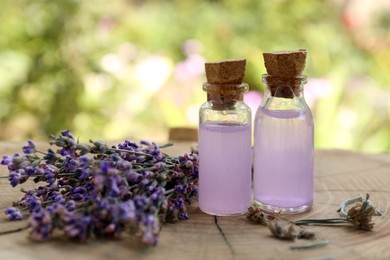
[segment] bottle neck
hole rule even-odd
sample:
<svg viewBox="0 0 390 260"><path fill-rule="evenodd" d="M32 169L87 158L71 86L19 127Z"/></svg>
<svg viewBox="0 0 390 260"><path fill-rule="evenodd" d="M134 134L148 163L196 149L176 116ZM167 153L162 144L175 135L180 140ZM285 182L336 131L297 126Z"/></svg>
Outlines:
<svg viewBox="0 0 390 260"><path fill-rule="evenodd" d="M215 84L207 82L203 84L203 90L207 92L207 101L213 103L215 109L225 109L232 106L238 101L243 101L243 97L245 92L249 90L248 84L244 83L236 84Z"/></svg>
<svg viewBox="0 0 390 260"><path fill-rule="evenodd" d="M276 97L290 99L299 98L303 98L303 86L306 82L307 76L303 75L292 77L285 78L285 77L272 76L264 73L263 77L263 81L266 85L266 89L267 93L265 93L271 97Z"/></svg>
<svg viewBox="0 0 390 260"><path fill-rule="evenodd" d="M221 84L209 83L207 82L203 84L203 90L207 92L207 101L216 100L226 101L230 102L231 100L242 101L243 101L243 94L249 90L248 84L244 83L236 84Z"/></svg>

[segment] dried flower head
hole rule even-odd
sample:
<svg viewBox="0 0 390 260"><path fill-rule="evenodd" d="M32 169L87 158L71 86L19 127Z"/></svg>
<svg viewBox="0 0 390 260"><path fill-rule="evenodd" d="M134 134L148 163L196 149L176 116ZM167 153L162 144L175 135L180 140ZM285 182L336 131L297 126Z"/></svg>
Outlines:
<svg viewBox="0 0 390 260"><path fill-rule="evenodd" d="M246 215L248 219L255 223L267 226L274 236L279 239L285 239L289 240L300 239L314 239L315 235L313 232L305 230L300 227L301 231L296 231L295 227L299 227L295 224L287 220L283 219L278 215L272 215L269 213L267 213L255 204L248 208Z"/></svg>
<svg viewBox="0 0 390 260"><path fill-rule="evenodd" d="M347 216L347 220L359 229L366 230L372 230L374 226L374 224L372 221L372 216L374 216L376 212L376 208L375 207L369 199L369 194L367 194L366 197L365 201L361 202L357 202L353 207L348 210Z"/></svg>
<svg viewBox="0 0 390 260"><path fill-rule="evenodd" d="M248 219L258 224L265 225L267 225L269 221L275 219L275 217L266 213L256 205L255 204L249 207L247 212L246 215Z"/></svg>
<svg viewBox="0 0 390 260"><path fill-rule="evenodd" d="M268 223L268 227L272 234L279 239L289 240L293 240L297 238L298 237L298 233L295 229L293 224L291 224L281 223L283 222L277 219L274 219Z"/></svg>

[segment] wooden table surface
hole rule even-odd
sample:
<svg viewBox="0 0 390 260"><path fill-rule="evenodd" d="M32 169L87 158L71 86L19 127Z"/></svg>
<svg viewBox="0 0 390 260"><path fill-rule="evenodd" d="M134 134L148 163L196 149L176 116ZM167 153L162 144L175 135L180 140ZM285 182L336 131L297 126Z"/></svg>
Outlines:
<svg viewBox="0 0 390 260"><path fill-rule="evenodd" d="M291 217L290 219L338 217L336 210L339 204L346 199L369 192L373 203L382 210L383 216L374 217L375 225L373 231L357 231L351 228L343 226L315 226L309 228L316 233L318 239L327 239L330 243L325 247L302 250L294 250L289 247L306 241L283 241L273 238L266 227L252 224L244 216L232 217L215 217L202 213L196 204L188 208L190 219L173 224L164 225L160 234L158 246L153 248L140 248L129 236L119 240L95 240L84 243L71 242L60 238L41 243L29 241L27 230L15 233L0 236L0 259L73 259L196 259L390 259L390 155L370 155L338 150L321 150L316 152L315 163L315 201L313 209L309 212ZM0 206L1 212L21 196L20 187L14 188L10 187L8 180L3 178L0 182ZM0 142L0 155L11 155L16 152L21 152L22 143L12 143ZM0 212L0 231L10 230L22 226L26 226L26 222L9 222ZM190 143L180 143L166 151L172 154L181 154L189 150ZM6 167L0 167L0 176L7 176Z"/></svg>

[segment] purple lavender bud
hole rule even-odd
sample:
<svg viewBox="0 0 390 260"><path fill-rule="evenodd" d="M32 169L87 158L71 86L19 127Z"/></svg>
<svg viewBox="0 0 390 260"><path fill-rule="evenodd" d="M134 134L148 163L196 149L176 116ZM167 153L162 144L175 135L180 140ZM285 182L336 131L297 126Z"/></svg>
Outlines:
<svg viewBox="0 0 390 260"><path fill-rule="evenodd" d="M179 213L178 218L181 220L185 220L189 219L189 217L187 213L185 212L183 213Z"/></svg>
<svg viewBox="0 0 390 260"><path fill-rule="evenodd" d="M185 206L184 201L182 197L178 197L180 198L177 198L175 202L175 206L180 209L184 209Z"/></svg>
<svg viewBox="0 0 390 260"><path fill-rule="evenodd" d="M162 199L162 194L164 193L160 190L156 190L158 191L153 192L150 196L149 198L154 202L157 202L161 197Z"/></svg>
<svg viewBox="0 0 390 260"><path fill-rule="evenodd" d="M122 159L119 154L115 153L110 156L112 157L110 157L112 162L120 162Z"/></svg>
<svg viewBox="0 0 390 260"><path fill-rule="evenodd" d="M135 207L134 203L132 200L128 200L130 201L123 202L118 205L119 212L118 216L120 220L127 222L132 222L136 220Z"/></svg>
<svg viewBox="0 0 390 260"><path fill-rule="evenodd" d="M57 195L56 197L55 195L54 201L57 203L61 204L65 204L65 200L66 201L64 197L61 195Z"/></svg>
<svg viewBox="0 0 390 260"><path fill-rule="evenodd" d="M184 193L186 188L186 186L182 185L176 185L175 188L175 194L180 195Z"/></svg>
<svg viewBox="0 0 390 260"><path fill-rule="evenodd" d="M139 163L143 163L145 161L146 157L147 156L139 155L141 156L136 156L136 162Z"/></svg>
<svg viewBox="0 0 390 260"><path fill-rule="evenodd" d="M127 147L135 149L138 149L139 147L136 142L127 140L126 139L125 143Z"/></svg>
<svg viewBox="0 0 390 260"><path fill-rule="evenodd" d="M92 170L88 168L84 169L80 169L76 170L76 173L79 179L79 180L84 181L88 179L92 174Z"/></svg>
<svg viewBox="0 0 390 260"><path fill-rule="evenodd" d="M68 200L65 204L66 209L69 211L74 211L76 208L76 204L74 200Z"/></svg>
<svg viewBox="0 0 390 260"><path fill-rule="evenodd" d="M47 239L52 232L53 230L53 226L51 217L49 212L47 211L41 211L32 215L29 220L29 225L31 229L30 234L31 238L35 240L43 240Z"/></svg>
<svg viewBox="0 0 390 260"><path fill-rule="evenodd" d="M118 182L117 178L114 177L116 176L112 176L108 178L109 185L107 186L111 189L109 191L111 195L115 197L119 195L120 193L119 187L118 186Z"/></svg>
<svg viewBox="0 0 390 260"><path fill-rule="evenodd" d="M71 198L76 201L84 201L88 196L88 192L84 187L78 186L74 188L73 188L70 193L71 193Z"/></svg>
<svg viewBox="0 0 390 260"><path fill-rule="evenodd" d="M149 180L145 178L146 179L144 179L138 184L142 187L143 186L147 186L149 184Z"/></svg>
<svg viewBox="0 0 390 260"><path fill-rule="evenodd" d="M125 160L119 159L121 160L117 162L117 168L122 171L124 171L132 169L132 163Z"/></svg>
<svg viewBox="0 0 390 260"><path fill-rule="evenodd" d="M157 170L161 170L165 168L166 164L162 162L158 162L154 164L154 168L155 166Z"/></svg>
<svg viewBox="0 0 390 260"><path fill-rule="evenodd" d="M38 212L40 211L42 207L41 206L42 204L40 199L34 195L33 195L26 198L26 203L29 209L29 212Z"/></svg>
<svg viewBox="0 0 390 260"><path fill-rule="evenodd" d="M142 171L141 174L142 174L144 178L151 179L153 176L154 175L152 171Z"/></svg>
<svg viewBox="0 0 390 260"><path fill-rule="evenodd" d="M45 169L44 169L40 167L39 168L35 168L35 175L44 175L45 173Z"/></svg>
<svg viewBox="0 0 390 260"><path fill-rule="evenodd" d="M55 166L51 165L46 165L46 168L44 170L44 174L45 180L49 185L54 184L54 183L56 179L56 172L57 170Z"/></svg>
<svg viewBox="0 0 390 260"><path fill-rule="evenodd" d="M40 186L35 190L37 191L37 195L40 196L41 196L46 193L46 188L41 186Z"/></svg>
<svg viewBox="0 0 390 260"><path fill-rule="evenodd" d="M17 209L13 207L10 207L5 210L5 214L7 215L9 220L22 220L23 218L21 213L20 210Z"/></svg>
<svg viewBox="0 0 390 260"><path fill-rule="evenodd" d="M16 187L19 184L21 184L27 181L29 177L28 176L23 169L18 169L18 170L11 172L10 173L8 177L8 181L9 180L12 187Z"/></svg>
<svg viewBox="0 0 390 260"><path fill-rule="evenodd" d="M74 137L73 136L70 132L70 130L65 130L61 132L61 136L70 138L70 139L74 140Z"/></svg>
<svg viewBox="0 0 390 260"><path fill-rule="evenodd" d="M34 167L30 166L26 166L28 167L24 167L26 168L24 169L27 175L30 176L34 174L35 172L35 171Z"/></svg>
<svg viewBox="0 0 390 260"><path fill-rule="evenodd" d="M111 167L110 166L110 162L106 161L104 161L100 164L100 168L103 173L108 173Z"/></svg>
<svg viewBox="0 0 390 260"><path fill-rule="evenodd" d="M144 145L149 146L150 144L151 143L145 140L141 140L140 143L142 145Z"/></svg>
<svg viewBox="0 0 390 260"><path fill-rule="evenodd" d="M187 160L185 163L185 166L188 168L193 169L194 166L192 161L191 160Z"/></svg>
<svg viewBox="0 0 390 260"><path fill-rule="evenodd" d="M79 165L78 160L77 160L70 156L66 156L66 158L63 164L63 166L66 172L70 173L73 172L77 169Z"/></svg>
<svg viewBox="0 0 390 260"><path fill-rule="evenodd" d="M136 172L129 172L131 173L126 173L125 176L128 182L131 184L138 182L138 180L141 175Z"/></svg>
<svg viewBox="0 0 390 260"><path fill-rule="evenodd" d="M182 156L179 156L178 158L180 163L185 163L188 159L188 155L186 154Z"/></svg>
<svg viewBox="0 0 390 260"><path fill-rule="evenodd" d="M9 174L8 179L9 180L12 187L16 187L20 182L21 174L17 172L13 172Z"/></svg>
<svg viewBox="0 0 390 260"><path fill-rule="evenodd" d="M58 151L60 155L65 156L74 154L75 151L77 151L73 148L62 148L64 149L59 149Z"/></svg>
<svg viewBox="0 0 390 260"><path fill-rule="evenodd" d="M65 235L72 238L77 238L83 240L87 239L89 236L88 230L89 230L91 222L91 217L87 216L85 216L81 218L77 218L73 217L65 224L64 231Z"/></svg>
<svg viewBox="0 0 390 260"><path fill-rule="evenodd" d="M135 196L133 200L134 202L135 207L140 210L141 210L147 207L149 203L149 200L146 198L142 196L138 195L136 196Z"/></svg>
<svg viewBox="0 0 390 260"><path fill-rule="evenodd" d="M29 140L27 144L28 145L23 146L22 149L25 154L29 154L34 153L36 152L36 148L34 143L30 140Z"/></svg>
<svg viewBox="0 0 390 260"><path fill-rule="evenodd" d="M1 163L1 165L9 165L12 161L13 157L11 156L3 156Z"/></svg>
<svg viewBox="0 0 390 260"><path fill-rule="evenodd" d="M52 215L60 211L63 211L64 209L63 205L58 203L53 203L53 204L49 206L46 208L48 212Z"/></svg>
<svg viewBox="0 0 390 260"><path fill-rule="evenodd" d="M79 161L80 165L79 166L84 169L85 168L86 168L91 164L93 160L89 158L86 156L81 156L80 158L79 156Z"/></svg>

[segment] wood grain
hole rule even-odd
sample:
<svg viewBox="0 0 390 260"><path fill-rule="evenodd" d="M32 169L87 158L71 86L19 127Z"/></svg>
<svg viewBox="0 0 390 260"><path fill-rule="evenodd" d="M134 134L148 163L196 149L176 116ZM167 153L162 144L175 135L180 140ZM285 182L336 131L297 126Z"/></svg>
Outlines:
<svg viewBox="0 0 390 260"><path fill-rule="evenodd" d="M383 216L373 218L376 224L372 232L357 231L349 227L326 227L322 226L310 227L317 235L318 239L325 239L331 241L328 245L321 248L301 250L291 250L290 246L306 241L281 241L273 238L267 228L253 224L246 220L245 216L231 217L217 217L206 215L199 210L196 203L189 207L190 220L164 225L161 232L158 246L154 248L143 248L129 236L118 240L96 240L85 243L77 243L58 238L42 243L31 242L27 237L28 231L21 232L0 236L0 259L137 259L390 259L390 155L370 155L336 150L316 152L315 199L314 207L310 212L290 217L292 219L324 217L338 217L337 206L345 199L369 192L372 200L383 212ZM11 188L7 180L3 178L0 182L0 207L2 211L21 195L18 188ZM0 143L0 155L10 154L20 152L21 143ZM26 222L8 222L3 214L0 214L0 232L24 226ZM181 154L189 150L191 143L180 143L166 151L172 154ZM0 176L6 176L7 172L5 167L0 167Z"/></svg>

